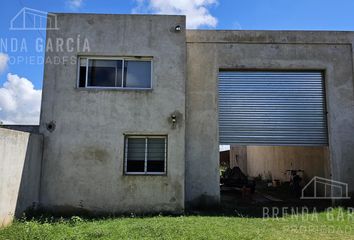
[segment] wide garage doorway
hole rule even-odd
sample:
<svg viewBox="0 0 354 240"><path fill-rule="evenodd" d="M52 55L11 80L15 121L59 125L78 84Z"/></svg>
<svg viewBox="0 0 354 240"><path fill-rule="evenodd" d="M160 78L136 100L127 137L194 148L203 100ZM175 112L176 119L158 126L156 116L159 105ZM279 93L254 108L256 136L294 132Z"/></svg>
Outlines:
<svg viewBox="0 0 354 240"><path fill-rule="evenodd" d="M324 72L320 71L220 71L218 78L219 98L219 143L224 150L220 152L221 192L222 199L231 193L239 196L238 204L243 202L256 204L263 203L300 201L303 187L315 176L324 177L330 177L328 141L326 101Z"/></svg>

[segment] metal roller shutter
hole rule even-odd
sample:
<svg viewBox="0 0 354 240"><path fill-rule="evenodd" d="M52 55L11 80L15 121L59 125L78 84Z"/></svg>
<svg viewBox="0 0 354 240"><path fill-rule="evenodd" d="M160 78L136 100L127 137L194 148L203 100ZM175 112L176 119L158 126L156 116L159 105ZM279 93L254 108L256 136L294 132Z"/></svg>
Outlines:
<svg viewBox="0 0 354 240"><path fill-rule="evenodd" d="M287 145L320 146L328 144L325 99L323 72L293 72L253 71L226 71L219 73L219 144L261 145Z"/></svg>

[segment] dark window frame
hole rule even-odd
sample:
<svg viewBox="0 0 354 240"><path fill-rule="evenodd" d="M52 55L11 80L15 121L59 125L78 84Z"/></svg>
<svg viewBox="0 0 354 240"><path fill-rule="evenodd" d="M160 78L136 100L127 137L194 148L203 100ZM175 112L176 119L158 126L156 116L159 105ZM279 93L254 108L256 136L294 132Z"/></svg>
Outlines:
<svg viewBox="0 0 354 240"><path fill-rule="evenodd" d="M133 175L141 175L145 176L149 175L158 176L167 176L167 169L168 149L168 136L166 135L125 135L124 138L124 151L123 162L124 160L123 169L123 175L128 175L126 176ZM128 154L128 139L131 138L145 139L146 143L148 138L152 139L155 138L164 139L165 143L164 156L164 171L162 172L148 172L147 169L147 161L148 163L147 154L148 150L147 149L147 144L145 146L146 147L145 152L144 168L144 172L129 172L127 171L128 159L127 160Z"/></svg>
<svg viewBox="0 0 354 240"><path fill-rule="evenodd" d="M153 88L153 61L152 57L110 57L90 56L79 56L77 59L77 80L76 87L79 89L84 89L105 90L152 90ZM104 86L88 86L88 79L89 61L91 60L103 60L122 61L122 73L121 82L120 86L108 86L110 87ZM128 61L133 61L150 62L150 87L124 87L123 85L125 81L126 72L125 67L125 62L130 62ZM85 77L84 82L85 82L84 86L80 86L81 67L82 61L86 61L85 69Z"/></svg>

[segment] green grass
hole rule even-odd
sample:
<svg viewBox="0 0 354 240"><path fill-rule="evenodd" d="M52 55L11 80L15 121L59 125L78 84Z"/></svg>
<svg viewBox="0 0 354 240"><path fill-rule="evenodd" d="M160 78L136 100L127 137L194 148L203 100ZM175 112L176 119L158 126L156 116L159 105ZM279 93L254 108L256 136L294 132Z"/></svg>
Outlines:
<svg viewBox="0 0 354 240"><path fill-rule="evenodd" d="M48 220L42 221L35 220L27 221L17 221L11 226L4 229L0 230L0 239L93 239L266 239L287 239L291 240L298 239L319 239L323 240L332 239L338 239L343 240L350 239L354 239L354 217L345 213L343 209L336 209L328 213L318 213L299 216L294 215L276 219L271 219L217 216L191 216L169 217L161 216L140 218L138 217L131 217L89 220L84 220L78 217L74 217L68 220L60 219L49 221Z"/></svg>

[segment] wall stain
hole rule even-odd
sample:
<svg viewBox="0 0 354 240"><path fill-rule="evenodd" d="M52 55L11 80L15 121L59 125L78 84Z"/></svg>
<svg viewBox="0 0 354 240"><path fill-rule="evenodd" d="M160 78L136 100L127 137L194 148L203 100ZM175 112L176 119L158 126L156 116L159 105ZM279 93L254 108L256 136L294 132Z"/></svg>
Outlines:
<svg viewBox="0 0 354 240"><path fill-rule="evenodd" d="M74 159L78 159L93 160L98 162L103 163L107 162L110 158L110 155L107 150L99 148L95 147L97 146L94 146L90 147L85 147L80 150L80 151L73 153L73 157Z"/></svg>

